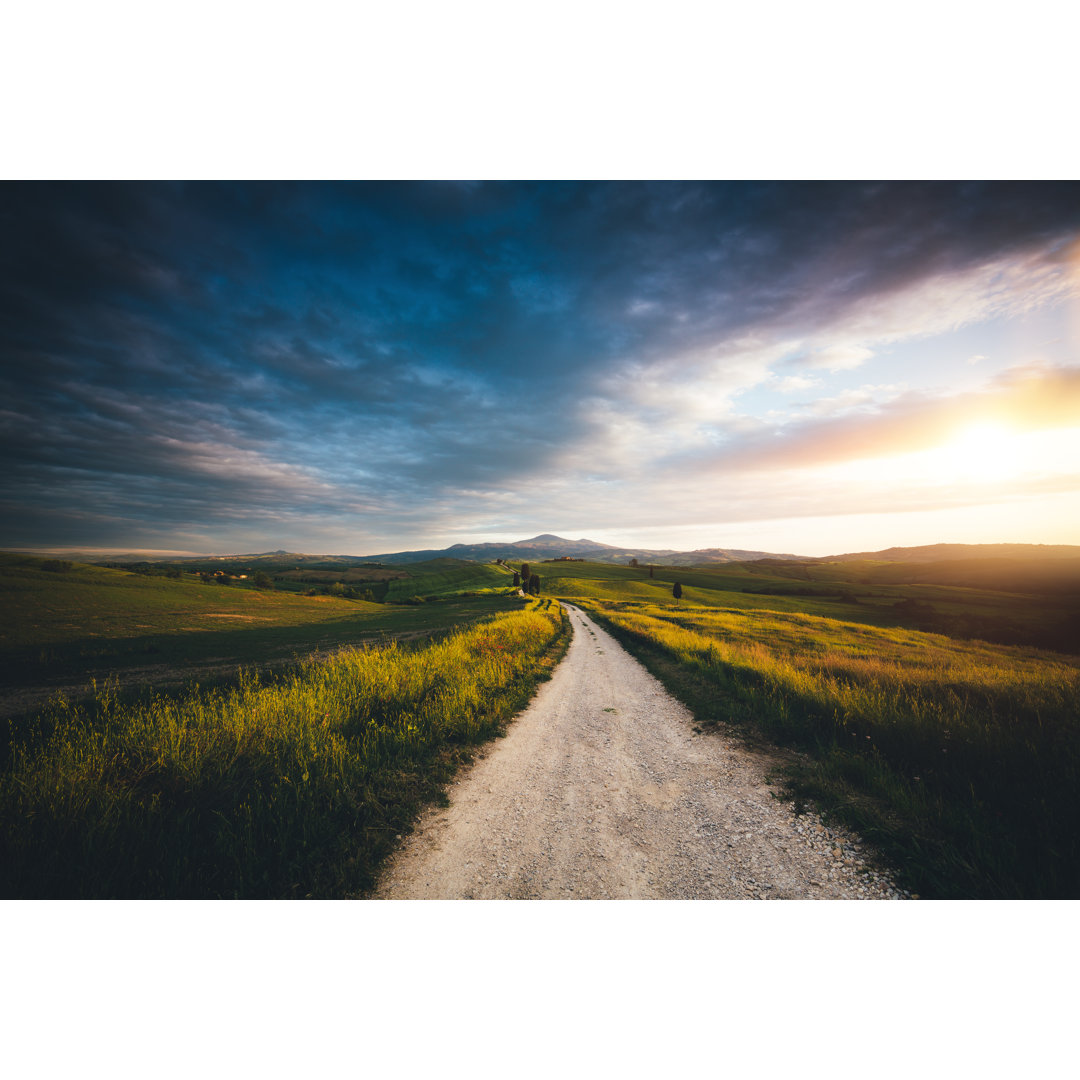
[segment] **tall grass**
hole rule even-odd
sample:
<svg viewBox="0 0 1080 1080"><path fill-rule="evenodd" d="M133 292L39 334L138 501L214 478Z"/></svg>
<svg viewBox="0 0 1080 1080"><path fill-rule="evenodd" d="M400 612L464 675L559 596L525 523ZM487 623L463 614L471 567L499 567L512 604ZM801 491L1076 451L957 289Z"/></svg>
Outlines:
<svg viewBox="0 0 1080 1080"><path fill-rule="evenodd" d="M121 705L102 687L89 707L74 708L59 701L13 746L13 767L0 778L0 891L7 897L317 897L354 895L371 886L376 866L422 802L435 797L468 747L498 734L509 717L525 704L566 632L560 607L541 600L423 647L388 647L344 651L329 660L302 664L287 676L266 685L249 674L235 688L158 697L142 705Z"/></svg>
<svg viewBox="0 0 1080 1080"><path fill-rule="evenodd" d="M770 740L804 752L788 773L794 790L827 806L883 845L919 894L943 897L1075 897L1080 894L1080 817L1074 797L1080 780L1080 670L1062 657L1026 649L956 641L936 635L876 628L806 615L599 605L596 611L628 646L651 656L668 682L682 674L698 718L744 725Z"/></svg>

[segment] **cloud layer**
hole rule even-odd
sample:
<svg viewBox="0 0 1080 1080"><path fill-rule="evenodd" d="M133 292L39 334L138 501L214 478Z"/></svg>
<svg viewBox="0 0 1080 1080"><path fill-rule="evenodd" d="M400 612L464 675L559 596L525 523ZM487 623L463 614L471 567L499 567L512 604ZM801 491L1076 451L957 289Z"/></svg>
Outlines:
<svg viewBox="0 0 1080 1080"><path fill-rule="evenodd" d="M784 472L933 446L964 418L996 414L1019 426L1080 425L1074 347L1039 367L1017 352L994 367L977 348L956 352L956 367L984 382L967 392L928 383L897 350L994 322L1017 323L1076 306L1080 192L1076 184L9 184L0 190L3 342L1 419L3 546L246 547L268 544L363 552L495 531L511 534L572 523L580 531L790 516L807 504L845 514L858 496L792 485Z"/></svg>

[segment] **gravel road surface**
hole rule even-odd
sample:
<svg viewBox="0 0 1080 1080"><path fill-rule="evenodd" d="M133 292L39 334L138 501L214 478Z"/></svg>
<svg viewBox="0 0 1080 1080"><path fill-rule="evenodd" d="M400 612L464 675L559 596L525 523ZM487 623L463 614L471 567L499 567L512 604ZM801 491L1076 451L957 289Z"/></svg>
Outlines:
<svg viewBox="0 0 1080 1080"><path fill-rule="evenodd" d="M855 835L823 825L813 813L796 817L788 804L777 801L765 779L769 761L720 734L696 735L690 713L606 632L575 607L566 604L575 631L570 649L555 673L511 727L449 790L450 807L429 809L386 866L374 895L378 899L603 899L902 898L907 895L867 863L870 855Z"/></svg>

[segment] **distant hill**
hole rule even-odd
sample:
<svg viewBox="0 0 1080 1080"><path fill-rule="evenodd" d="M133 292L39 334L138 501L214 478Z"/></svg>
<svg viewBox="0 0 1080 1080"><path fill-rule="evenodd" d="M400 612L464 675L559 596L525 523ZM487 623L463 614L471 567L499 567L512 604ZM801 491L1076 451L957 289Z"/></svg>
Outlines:
<svg viewBox="0 0 1080 1080"><path fill-rule="evenodd" d="M193 571L233 567L250 570L263 569L271 573L296 570L338 570L354 567L400 567L442 559L486 563L498 560L540 562L564 557L625 566L631 559L659 566L706 566L767 560L774 562L811 565L829 563L887 563L896 566L892 572L907 580L916 580L899 569L904 566L928 572L934 563L935 576L954 578L958 563L978 563L982 572L975 576L981 581L1004 568L991 569L990 562L1009 563L1018 571L1021 563L1058 564L1063 571L1068 561L1080 560L1080 546L1027 544L938 544L915 547L895 547L878 551L816 557L741 549L706 548L682 551L607 545L584 538L573 540L546 533L525 540L453 545L447 548L404 551L367 556L293 553L281 550L244 554L175 555L171 553L133 552L127 555L78 554L66 551L63 557L83 562L114 565L141 563L181 565Z"/></svg>
<svg viewBox="0 0 1080 1080"><path fill-rule="evenodd" d="M893 548L878 552L837 556L815 561L818 566L840 574L849 574L863 583L944 585L1032 594L1056 595L1060 598L1080 596L1080 546L1068 545L1002 544L972 545L940 544L916 548Z"/></svg>
<svg viewBox="0 0 1080 1080"><path fill-rule="evenodd" d="M934 562L964 559L1039 559L1080 558L1080 545L1054 545L1003 543L999 544L938 544L915 547L895 547L875 552L852 553L827 557L821 561L841 561Z"/></svg>
<svg viewBox="0 0 1080 1080"><path fill-rule="evenodd" d="M775 553L738 549L708 548L710 549L696 549L690 552L674 553L678 565L699 565L717 563L744 562L766 560L801 561L806 557L784 553Z"/></svg>
<svg viewBox="0 0 1080 1080"><path fill-rule="evenodd" d="M702 549L690 552L611 546L586 539L570 540L547 533L526 540L472 544L455 544L447 548L413 550L373 555L307 554L280 549L256 553L191 555L160 552L133 552L126 554L77 554L65 552L64 557L88 563L129 566L174 565L195 572L206 570L254 571L261 568L267 572L337 570L352 567L401 567L441 560L452 560L458 563L490 563L496 560L540 562L564 557L623 565L635 558L644 564L669 565L709 564L762 559L794 560L797 556L731 549Z"/></svg>
<svg viewBox="0 0 1080 1080"><path fill-rule="evenodd" d="M715 548L681 552L670 549L645 549L607 545L586 539L570 540L551 534L542 534L528 539L510 542L471 544L455 544L447 548L388 553L370 556L370 560L389 565L397 565L428 561L437 558L451 558L484 562L499 559L534 561L566 557L587 559L593 561L625 564L632 558L659 565L694 565L754 560L766 558L795 560L800 556L734 549Z"/></svg>

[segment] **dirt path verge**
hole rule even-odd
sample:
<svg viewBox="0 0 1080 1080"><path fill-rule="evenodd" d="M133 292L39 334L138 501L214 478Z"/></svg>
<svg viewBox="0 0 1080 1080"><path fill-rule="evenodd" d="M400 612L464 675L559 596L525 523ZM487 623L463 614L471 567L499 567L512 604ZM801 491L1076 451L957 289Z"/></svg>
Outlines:
<svg viewBox="0 0 1080 1080"><path fill-rule="evenodd" d="M384 869L374 899L600 899L903 898L886 873L875 869L863 844L849 832L824 826L814 814L795 815L789 804L778 801L766 779L771 762L722 735L697 735L690 715L647 670L580 610L567 604L575 635L565 659L506 736L451 786L449 807L429 810Z"/></svg>

